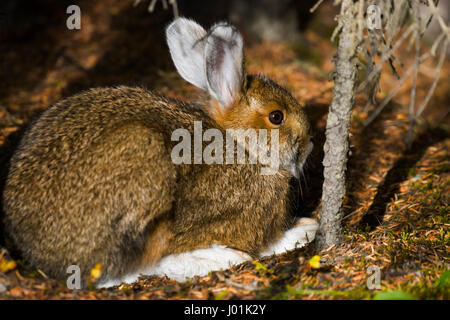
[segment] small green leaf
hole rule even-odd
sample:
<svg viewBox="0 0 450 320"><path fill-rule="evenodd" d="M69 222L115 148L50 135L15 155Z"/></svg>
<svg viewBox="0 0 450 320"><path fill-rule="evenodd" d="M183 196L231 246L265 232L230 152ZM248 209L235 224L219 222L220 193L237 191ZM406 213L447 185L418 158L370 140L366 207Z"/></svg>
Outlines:
<svg viewBox="0 0 450 320"><path fill-rule="evenodd" d="M309 265L314 269L319 269L321 267L320 262L320 256L318 255L316 255L312 257L309 261Z"/></svg>
<svg viewBox="0 0 450 320"><path fill-rule="evenodd" d="M446 285L446 284L450 284L450 270L446 270L448 271L443 272L439 278L439 279L436 280L435 285L435 286L440 287L442 287Z"/></svg>
<svg viewBox="0 0 450 320"><path fill-rule="evenodd" d="M220 293L216 295L214 299L217 300L223 300L227 294L228 292L227 288L226 290L225 288L224 290L220 292Z"/></svg>
<svg viewBox="0 0 450 320"><path fill-rule="evenodd" d="M403 291L395 290L393 291L386 291L377 293L374 297L373 300L417 300L413 296Z"/></svg>
<svg viewBox="0 0 450 320"><path fill-rule="evenodd" d="M274 274L274 270L268 268L264 265L258 261L256 260L252 261L252 262L255 266L255 267L258 272Z"/></svg>

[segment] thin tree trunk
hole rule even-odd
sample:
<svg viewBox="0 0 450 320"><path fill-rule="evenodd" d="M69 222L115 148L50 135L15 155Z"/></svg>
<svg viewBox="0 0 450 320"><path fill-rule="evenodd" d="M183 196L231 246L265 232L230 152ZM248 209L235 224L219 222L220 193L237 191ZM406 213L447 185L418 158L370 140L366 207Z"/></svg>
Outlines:
<svg viewBox="0 0 450 320"><path fill-rule="evenodd" d="M349 129L351 112L353 107L355 83L357 70L356 65L356 56L357 48L361 40L364 20L361 16L363 1L343 0L341 6L341 12L338 27L342 27L339 39L337 52L335 82L332 103L329 110L326 128L326 141L324 147L324 180L322 198L322 209L320 217L319 230L317 237L317 243L320 250L340 243L342 235L341 224L343 213L343 199L346 191L345 184L345 174L347 162Z"/></svg>

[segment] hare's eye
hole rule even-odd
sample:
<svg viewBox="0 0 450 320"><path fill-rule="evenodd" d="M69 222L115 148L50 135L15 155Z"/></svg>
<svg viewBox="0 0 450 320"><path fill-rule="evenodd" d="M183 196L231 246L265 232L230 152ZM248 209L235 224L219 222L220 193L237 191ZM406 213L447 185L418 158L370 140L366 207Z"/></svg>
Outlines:
<svg viewBox="0 0 450 320"><path fill-rule="evenodd" d="M276 125L280 125L283 121L284 116L282 111L278 110L274 111L273 111L269 114L269 118L270 122Z"/></svg>

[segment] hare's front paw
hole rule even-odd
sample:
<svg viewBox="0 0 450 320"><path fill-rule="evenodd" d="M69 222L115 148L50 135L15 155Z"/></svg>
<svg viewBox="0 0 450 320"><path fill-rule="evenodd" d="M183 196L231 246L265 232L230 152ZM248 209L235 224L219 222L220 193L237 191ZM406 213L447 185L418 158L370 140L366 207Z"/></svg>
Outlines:
<svg viewBox="0 0 450 320"><path fill-rule="evenodd" d="M194 276L205 276L211 271L226 269L234 265L239 264L252 258L249 255L241 251L235 250L222 245L213 244L210 248L199 249L183 253L166 256L154 265L142 272L144 274L149 274L163 276L165 275L169 278L179 281L183 281Z"/></svg>
<svg viewBox="0 0 450 320"><path fill-rule="evenodd" d="M282 236L282 237L268 247L267 249L260 253L261 257L270 255L275 254L279 254L293 249L302 247L313 240L314 240L315 234L318 228L318 224L315 219L307 218L299 218L296 222L294 227L286 231Z"/></svg>

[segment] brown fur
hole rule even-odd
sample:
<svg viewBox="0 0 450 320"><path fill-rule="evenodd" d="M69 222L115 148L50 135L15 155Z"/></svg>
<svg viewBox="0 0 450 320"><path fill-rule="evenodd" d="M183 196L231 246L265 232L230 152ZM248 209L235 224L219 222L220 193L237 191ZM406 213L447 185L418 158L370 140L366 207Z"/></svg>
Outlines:
<svg viewBox="0 0 450 320"><path fill-rule="evenodd" d="M13 158L3 197L6 231L25 259L37 268L58 279L65 279L68 265L77 264L85 276L96 263L104 265L104 275L118 277L147 264L152 264L165 255L208 246L212 243L220 243L256 255L290 226L289 211L289 173L281 169L274 175L264 176L259 174L260 165L174 165L170 158L171 149L177 142L171 142L171 133L178 128L185 128L193 132L193 120L202 120L204 128L269 128L274 126L264 119L271 110L282 110L285 114L285 123L279 126L281 151L294 148L302 149L309 136L309 124L300 106L285 90L262 76L248 76L241 98L222 115L210 100L203 107L161 97L143 89L126 87L93 89L65 99L49 108L28 130ZM253 110L248 102L253 99L264 102L259 110Z"/></svg>

